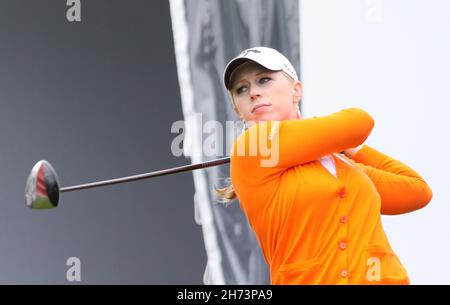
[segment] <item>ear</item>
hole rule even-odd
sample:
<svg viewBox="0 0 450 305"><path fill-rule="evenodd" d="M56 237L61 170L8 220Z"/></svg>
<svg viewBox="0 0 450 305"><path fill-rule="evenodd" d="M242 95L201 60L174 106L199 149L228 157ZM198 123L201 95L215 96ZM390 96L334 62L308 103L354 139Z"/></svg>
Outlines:
<svg viewBox="0 0 450 305"><path fill-rule="evenodd" d="M299 81L295 81L293 84L293 103L298 105L302 97L303 90L303 86L301 82Z"/></svg>

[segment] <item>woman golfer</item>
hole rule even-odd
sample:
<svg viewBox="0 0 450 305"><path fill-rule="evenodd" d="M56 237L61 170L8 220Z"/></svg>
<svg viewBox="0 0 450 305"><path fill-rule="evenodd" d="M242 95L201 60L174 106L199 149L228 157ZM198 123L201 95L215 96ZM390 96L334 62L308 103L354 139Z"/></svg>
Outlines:
<svg viewBox="0 0 450 305"><path fill-rule="evenodd" d="M292 65L285 56L272 48L256 47L244 51L228 63L224 73L225 86L229 91L235 112L247 125L247 130L236 139L231 156L230 174L232 185L219 191L225 200L239 198L242 209L255 232L270 271L272 284L409 284L409 279L405 269L392 249L381 224L381 214L393 215L407 213L424 207L432 198L432 191L420 175L406 165L364 144L374 125L374 119L363 110L355 108L345 109L330 115L303 119L298 107L302 96L302 86Z"/></svg>

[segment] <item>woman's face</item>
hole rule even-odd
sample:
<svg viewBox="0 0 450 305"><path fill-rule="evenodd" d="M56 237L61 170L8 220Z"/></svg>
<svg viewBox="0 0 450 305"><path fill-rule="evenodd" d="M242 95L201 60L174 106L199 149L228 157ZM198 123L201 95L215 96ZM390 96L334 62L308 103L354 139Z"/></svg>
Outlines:
<svg viewBox="0 0 450 305"><path fill-rule="evenodd" d="M298 81L294 81L281 71L271 71L254 62L250 61L239 66L231 75L231 93L235 108L236 113L250 126L259 121L265 121L272 120L276 121L296 119L301 118L298 111L298 104L301 98L302 90L302 84Z"/></svg>

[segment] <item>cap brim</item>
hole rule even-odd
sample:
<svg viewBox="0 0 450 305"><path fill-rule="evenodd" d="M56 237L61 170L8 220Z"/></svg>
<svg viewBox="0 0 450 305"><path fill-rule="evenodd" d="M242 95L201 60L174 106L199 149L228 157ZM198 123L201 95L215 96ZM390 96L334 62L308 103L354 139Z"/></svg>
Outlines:
<svg viewBox="0 0 450 305"><path fill-rule="evenodd" d="M224 75L224 79L225 87L229 90L231 89L230 86L231 75L236 68L246 62L251 61L256 62L248 58L237 58L233 60L227 65Z"/></svg>
<svg viewBox="0 0 450 305"><path fill-rule="evenodd" d="M248 57L238 57L233 60L229 63L225 69L224 78L225 87L229 90L231 89L230 86L231 76L234 70L244 63L251 61L256 63L269 70L274 71L279 71L283 68L278 66L272 63L263 61L262 59L258 59L258 60Z"/></svg>

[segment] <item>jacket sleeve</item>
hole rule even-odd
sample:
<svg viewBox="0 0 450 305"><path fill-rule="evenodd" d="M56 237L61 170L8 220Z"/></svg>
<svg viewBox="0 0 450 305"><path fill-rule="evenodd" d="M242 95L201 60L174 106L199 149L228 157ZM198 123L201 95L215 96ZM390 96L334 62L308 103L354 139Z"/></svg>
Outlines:
<svg viewBox="0 0 450 305"><path fill-rule="evenodd" d="M403 163L388 156L366 145L364 145L356 154L353 159L361 169L363 169L374 183L381 198L381 213L389 215L402 214L417 210L427 205L431 200L433 195L431 189L422 177L412 169Z"/></svg>
<svg viewBox="0 0 450 305"><path fill-rule="evenodd" d="M290 120L278 122L269 121L256 124L250 128L236 140L232 156L232 165L237 168L255 173L260 170L266 174L273 174L294 166L309 162L331 153L341 151L349 147L357 146L364 142L369 135L374 125L374 121L368 113L358 108L349 108L329 115L298 120Z"/></svg>

